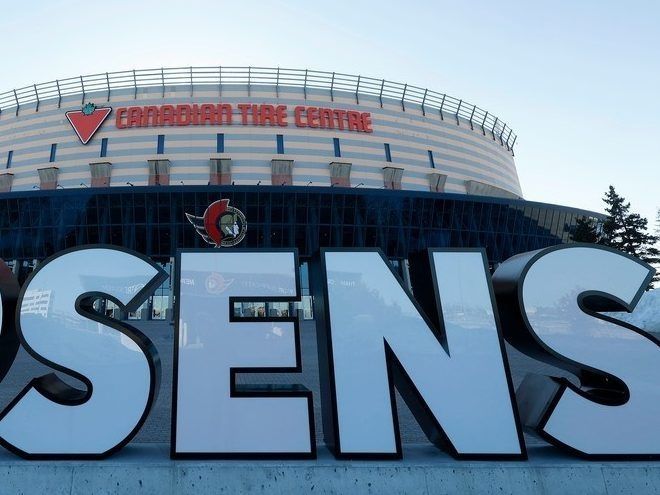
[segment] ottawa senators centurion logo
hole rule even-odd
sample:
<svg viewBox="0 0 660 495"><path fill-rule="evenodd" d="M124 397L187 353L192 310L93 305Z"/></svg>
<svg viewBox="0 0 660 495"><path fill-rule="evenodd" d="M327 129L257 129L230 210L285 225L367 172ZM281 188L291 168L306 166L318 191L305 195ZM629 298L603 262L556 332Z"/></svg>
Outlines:
<svg viewBox="0 0 660 495"><path fill-rule="evenodd" d="M186 217L194 227L200 236L208 243L217 247L229 247L234 246L241 242L245 236L247 228L247 223L244 214L239 210L233 207L229 206L229 199L223 199L214 202L207 208L202 217L199 217L186 213Z"/></svg>

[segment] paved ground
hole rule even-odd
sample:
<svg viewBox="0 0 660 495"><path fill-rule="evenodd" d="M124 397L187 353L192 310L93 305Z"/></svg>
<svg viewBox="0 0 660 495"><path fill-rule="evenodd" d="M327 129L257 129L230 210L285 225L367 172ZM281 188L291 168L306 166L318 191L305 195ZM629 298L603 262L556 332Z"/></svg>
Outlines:
<svg viewBox="0 0 660 495"><path fill-rule="evenodd" d="M134 441L140 442L169 443L172 378L173 336L173 326L165 322L132 322L152 339L158 350L162 361L162 379L161 388L155 405L147 421ZM250 383L272 383L276 384L299 383L314 391L314 408L318 441L323 438L321 423L321 402L318 394L319 386L315 330L314 322L303 322L301 329L301 337L303 361L303 370L301 374L254 375L250 377ZM33 377L49 372L48 368L37 363L21 349L14 365L0 386L0 406L4 408ZM564 371L533 361L507 345L508 354L515 386L519 384L527 372L553 373L567 376ZM398 406L402 439L404 443L426 442L425 437L402 399L398 398ZM247 383L247 376L239 377L239 382ZM529 438L527 443L538 443L535 439Z"/></svg>

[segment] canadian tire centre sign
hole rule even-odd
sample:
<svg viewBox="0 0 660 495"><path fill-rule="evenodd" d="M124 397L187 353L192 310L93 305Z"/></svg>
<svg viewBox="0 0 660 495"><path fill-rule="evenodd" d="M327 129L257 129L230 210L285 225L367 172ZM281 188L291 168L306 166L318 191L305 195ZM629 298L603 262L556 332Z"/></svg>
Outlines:
<svg viewBox="0 0 660 495"><path fill-rule="evenodd" d="M230 125L235 123L245 125L286 127L292 122L296 127L309 128L334 129L369 133L373 132L370 112L308 106L296 106L292 108L286 105L280 105L241 103L235 105L224 103L217 104L189 104L123 107L116 110L115 124L117 128L169 126L210 125Z"/></svg>
<svg viewBox="0 0 660 495"><path fill-rule="evenodd" d="M632 311L655 272L649 265L614 250L576 243L518 255L501 264L491 278L483 251L472 249L431 249L410 259L414 296L408 292L379 249L324 249L312 263L310 277L316 312L322 408L326 442L338 458L399 458L401 451L393 389L397 388L430 440L458 459L525 459L523 425L564 451L590 459L653 458L660 457L660 348L655 337L613 317L608 311ZM168 276L159 266L138 253L103 245L64 250L41 263L21 288L4 263L1 269L0 374L5 377L21 345L36 360L83 383L75 388L52 373L33 379L0 414L0 444L25 458L101 458L120 450L140 430L155 400L161 380L160 358L152 342L136 328L95 311L94 300L109 299L128 310L136 310ZM174 458L315 458L313 393L302 387L253 387L237 384L236 374L298 372L302 366L298 320L290 317L244 318L235 315L232 305L242 301L300 301L301 295L296 250L180 249L176 258L175 321L171 454ZM514 394L503 338L529 356L572 372L576 381L541 375L527 377Z"/></svg>
<svg viewBox="0 0 660 495"><path fill-rule="evenodd" d="M189 104L134 106L117 108L115 112L115 127L119 129L153 127L178 127L206 125L214 126L231 125L285 127L292 125L299 128L322 129L366 133L373 133L371 113L344 109L309 106L296 106L244 103L234 104L222 103L212 104ZM112 107L99 107L92 103L86 103L81 110L65 112L67 118L83 145L86 145L112 112Z"/></svg>

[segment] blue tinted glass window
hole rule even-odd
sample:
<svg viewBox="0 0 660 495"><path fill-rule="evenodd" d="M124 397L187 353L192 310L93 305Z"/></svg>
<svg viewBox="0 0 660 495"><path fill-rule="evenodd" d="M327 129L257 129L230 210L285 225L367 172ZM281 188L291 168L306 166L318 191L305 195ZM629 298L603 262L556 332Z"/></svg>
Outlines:
<svg viewBox="0 0 660 495"><path fill-rule="evenodd" d="M279 134L276 136L277 144L277 153L280 154L284 154L284 144L283 135Z"/></svg>
<svg viewBox="0 0 660 495"><path fill-rule="evenodd" d="M433 154L432 150L428 150L429 161L430 163L431 168L436 168L435 165Z"/></svg>
<svg viewBox="0 0 660 495"><path fill-rule="evenodd" d="M223 133L218 133L217 135L217 139L216 152L219 153L224 153L225 151L225 141L224 137L225 137Z"/></svg>
<svg viewBox="0 0 660 495"><path fill-rule="evenodd" d="M57 145L56 143L52 143L51 146L50 153L49 162L55 162L56 156Z"/></svg>
<svg viewBox="0 0 660 495"><path fill-rule="evenodd" d="M13 150L11 151L9 151L7 156L6 167L7 169L11 168L12 161L13 157Z"/></svg>
<svg viewBox="0 0 660 495"><path fill-rule="evenodd" d="M390 146L388 143L384 143L385 155L387 163L388 162L392 162L391 152L390 150Z"/></svg>
<svg viewBox="0 0 660 495"><path fill-rule="evenodd" d="M100 158L101 157L106 157L107 155L108 138L103 138L101 142Z"/></svg>
<svg viewBox="0 0 660 495"><path fill-rule="evenodd" d="M165 136L163 135L158 135L157 146L157 154L164 154Z"/></svg>
<svg viewBox="0 0 660 495"><path fill-rule="evenodd" d="M341 153L340 146L339 138L333 138L334 152L334 156L337 157L341 157Z"/></svg>

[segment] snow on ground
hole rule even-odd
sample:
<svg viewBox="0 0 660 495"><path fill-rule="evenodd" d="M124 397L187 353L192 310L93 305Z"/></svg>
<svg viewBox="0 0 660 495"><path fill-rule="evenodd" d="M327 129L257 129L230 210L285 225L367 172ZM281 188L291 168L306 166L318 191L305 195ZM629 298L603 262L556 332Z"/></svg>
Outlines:
<svg viewBox="0 0 660 495"><path fill-rule="evenodd" d="M660 333L660 289L645 292L632 313L613 313L614 317L618 318L634 325L641 329L651 332Z"/></svg>

